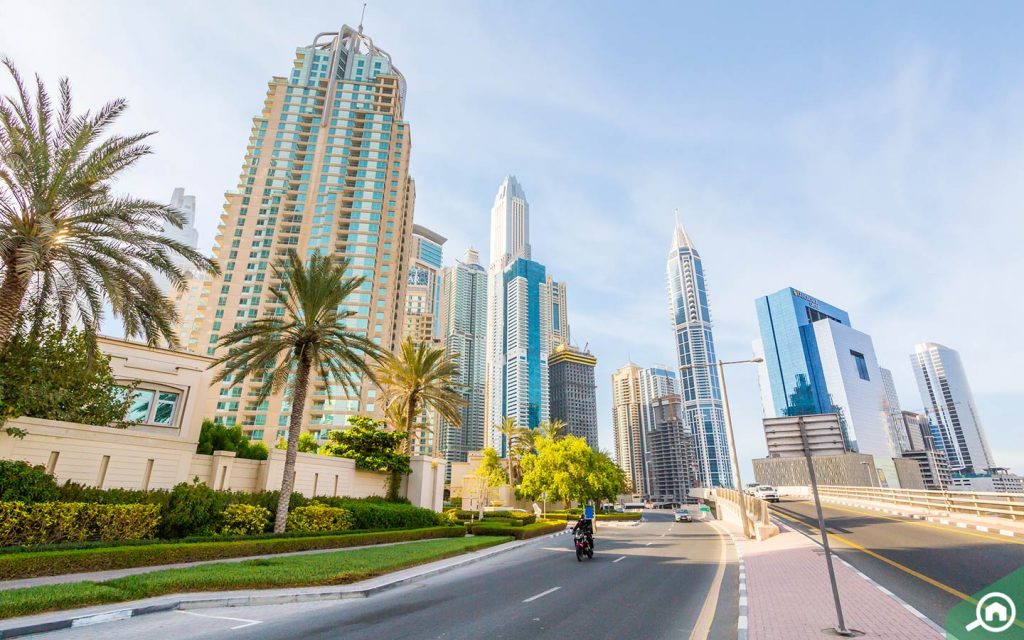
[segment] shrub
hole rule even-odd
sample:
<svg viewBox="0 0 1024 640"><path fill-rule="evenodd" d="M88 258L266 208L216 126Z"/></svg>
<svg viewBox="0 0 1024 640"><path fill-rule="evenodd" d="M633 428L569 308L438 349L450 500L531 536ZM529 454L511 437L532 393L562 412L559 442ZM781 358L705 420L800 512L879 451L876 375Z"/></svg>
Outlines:
<svg viewBox="0 0 1024 640"><path fill-rule="evenodd" d="M271 521L271 511L260 506L236 503L227 505L221 517L222 522L220 533L227 535L254 535L262 533L268 529Z"/></svg>
<svg viewBox="0 0 1024 640"><path fill-rule="evenodd" d="M468 527L474 535L512 536L520 540L563 531L566 526L564 522L543 521L523 526L499 525L488 524L484 521Z"/></svg>
<svg viewBox="0 0 1024 640"><path fill-rule="evenodd" d="M344 508L330 507L322 504L314 503L308 506L296 508L289 514L287 522L287 530L291 531L312 532L341 531L351 529L354 520L350 511Z"/></svg>
<svg viewBox="0 0 1024 640"><path fill-rule="evenodd" d="M42 465L32 466L25 462L12 460L0 460L0 500L5 502L14 501L31 503L55 501L58 497L57 486L53 477L47 473Z"/></svg>
<svg viewBox="0 0 1024 640"><path fill-rule="evenodd" d="M452 497L449 501L452 507L458 509L462 509L463 497Z"/></svg>
<svg viewBox="0 0 1024 640"><path fill-rule="evenodd" d="M245 435L240 426L228 426L205 419L202 424L196 453L209 455L218 450L235 452L237 458L259 460L266 460L270 452L264 443L250 441Z"/></svg>
<svg viewBox="0 0 1024 640"><path fill-rule="evenodd" d="M354 519L353 528L358 529L384 529L417 528L436 526L439 522L439 515L431 510L406 504L386 502L382 500L341 498L317 498L317 500L328 506L344 508L350 511Z"/></svg>
<svg viewBox="0 0 1024 640"><path fill-rule="evenodd" d="M1 502L0 507L0 546L23 545L35 545L94 540L128 540L148 538L152 536L159 522L159 508L154 505L105 505L82 503L44 502L26 504L21 502Z"/></svg>
<svg viewBox="0 0 1024 640"><path fill-rule="evenodd" d="M443 512L438 518L440 524L445 525L456 525L460 523L460 519L458 516L459 511L456 509L450 509Z"/></svg>
<svg viewBox="0 0 1024 640"><path fill-rule="evenodd" d="M180 483L172 489L160 526L160 536L166 538L180 538L192 535L209 535L216 532L220 524L220 518L229 501L229 493L215 491L196 479L192 484Z"/></svg>

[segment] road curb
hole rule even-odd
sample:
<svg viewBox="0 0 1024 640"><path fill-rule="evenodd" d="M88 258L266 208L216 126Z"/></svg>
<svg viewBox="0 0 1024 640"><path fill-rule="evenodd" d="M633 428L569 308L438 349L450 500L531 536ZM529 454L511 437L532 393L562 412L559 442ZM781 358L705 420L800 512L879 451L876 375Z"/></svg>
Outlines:
<svg viewBox="0 0 1024 640"><path fill-rule="evenodd" d="M905 517L915 520L920 520L963 529L973 529L981 532L994 533L1007 537L1014 537L1019 538L1024 537L1024 532L1015 532L1011 530L998 528L998 524L984 525L957 521L954 517L933 516L924 514L907 512L889 508L868 506L860 503L822 497L822 501L837 504Z"/></svg>
<svg viewBox="0 0 1024 640"><path fill-rule="evenodd" d="M214 591L208 595L191 597L186 594L171 594L169 601L137 606L126 603L121 608L81 615L74 615L74 610L68 611L66 617L0 629L0 639L12 638L115 621L178 609L185 610L221 607L255 606L365 598L414 581L439 575L525 546L538 541L564 535L568 530L529 539L509 542L459 557L459 562L433 568L364 589L346 590L342 587L326 588L321 591L299 591L285 593L220 596Z"/></svg>

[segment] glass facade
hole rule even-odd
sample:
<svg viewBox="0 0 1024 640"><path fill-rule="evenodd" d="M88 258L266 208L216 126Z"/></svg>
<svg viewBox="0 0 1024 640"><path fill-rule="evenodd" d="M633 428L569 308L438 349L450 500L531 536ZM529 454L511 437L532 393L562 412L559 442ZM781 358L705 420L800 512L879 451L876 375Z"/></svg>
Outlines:
<svg viewBox="0 0 1024 640"><path fill-rule="evenodd" d="M767 375L769 379L773 406L765 408L765 417L771 417L831 413L835 411L826 387L812 323L818 320L827 318L850 327L849 315L844 311L792 288L786 288L768 296L757 299L756 306Z"/></svg>
<svg viewBox="0 0 1024 640"><path fill-rule="evenodd" d="M681 226L677 225L667 264L667 274L671 316L673 321L683 415L685 423L694 437L698 482L705 487L718 486L733 487L732 467L728 449L718 370L712 365L717 359L713 339L712 324L705 275L700 255Z"/></svg>
<svg viewBox="0 0 1024 640"><path fill-rule="evenodd" d="M519 426L535 428L547 418L548 409L547 405L548 373L547 357L549 349L547 332L543 330L541 308L546 280L546 271L544 266L534 261L519 257L509 265L504 274L507 306L506 313L508 320L505 326L505 348L506 358L503 415L516 417Z"/></svg>

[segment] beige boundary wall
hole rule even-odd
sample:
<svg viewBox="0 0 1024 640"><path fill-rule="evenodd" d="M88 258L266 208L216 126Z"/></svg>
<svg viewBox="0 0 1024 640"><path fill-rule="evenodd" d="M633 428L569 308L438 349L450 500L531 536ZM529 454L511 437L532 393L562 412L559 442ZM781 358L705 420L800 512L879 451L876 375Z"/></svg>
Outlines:
<svg viewBox="0 0 1024 640"><path fill-rule="evenodd" d="M117 381L154 394L175 394L176 400L170 420L158 425L156 420L124 429L22 417L7 422L29 433L23 440L0 433L0 459L21 460L44 467L62 484L68 481L101 488L164 489L197 478L215 489L255 492L280 489L286 452L273 448L267 461L236 459L234 452L218 451L206 456L195 453L204 415L210 415L211 403L217 398L209 386L214 374L209 368L213 359L190 353L159 348L107 337L98 337L99 348L110 357L111 368ZM341 496L357 498L386 495L386 474L356 470L354 460L299 452L295 472L295 490L307 496ZM412 473L404 479L399 495L406 495L413 504L441 511L444 485L444 460L423 456L411 456ZM148 412L151 421L156 413Z"/></svg>
<svg viewBox="0 0 1024 640"><path fill-rule="evenodd" d="M168 489L179 483L197 478L215 489L255 492L280 489L285 455L284 450L274 449L266 461L236 459L234 452L218 451L211 455L195 454L196 442L134 428L118 429L31 418L18 418L8 423L29 432L23 440L0 433L0 459L22 460L34 465L42 465L62 484L68 481L101 488ZM295 490L307 496L343 496L356 498L385 495L387 474L357 470L354 460L299 452L296 467ZM411 461L413 473L405 478L403 489L413 504L441 511L444 481L444 460L414 455Z"/></svg>

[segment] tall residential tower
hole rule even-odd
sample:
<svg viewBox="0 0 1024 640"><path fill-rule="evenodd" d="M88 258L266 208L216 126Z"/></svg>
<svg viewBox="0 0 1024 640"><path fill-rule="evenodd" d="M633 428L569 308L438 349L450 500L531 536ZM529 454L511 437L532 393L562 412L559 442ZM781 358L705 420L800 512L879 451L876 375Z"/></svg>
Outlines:
<svg viewBox="0 0 1024 640"><path fill-rule="evenodd" d="M667 263L668 293L675 340L683 418L694 438L694 448L697 461L697 480L702 487L733 487L733 474L724 419L720 384L717 369L708 365L716 361L709 302L701 257L682 225L676 224Z"/></svg>
<svg viewBox="0 0 1024 640"><path fill-rule="evenodd" d="M552 420L559 419L566 423L565 434L584 438L591 449L598 450L598 431L595 387L595 368L598 360L590 353L565 344L556 346L549 359L550 403L550 416Z"/></svg>
<svg viewBox="0 0 1024 640"><path fill-rule="evenodd" d="M931 418L942 441L939 445L945 452L951 470L956 474L986 473L996 466L979 418L974 398L958 352L941 344L926 342L916 345L911 359L925 411Z"/></svg>
<svg viewBox="0 0 1024 640"><path fill-rule="evenodd" d="M408 123L403 120L407 84L390 57L359 29L343 26L340 32L316 34L312 43L298 48L288 75L272 77L251 130L237 190L227 194L214 252L223 273L211 283L210 302L204 318L205 354L223 355L217 345L218 337L255 319L283 315L286 311L267 294L274 281L272 266L294 250L303 258L319 253L349 260L349 273L366 280L345 306L356 315L347 321L346 329L362 332L384 350L394 350L403 330L408 251L411 244L414 184L407 172L412 140ZM252 439L274 442L287 427L291 399L281 392L258 404L255 400L261 382L253 377L237 387L228 382L221 384L215 419L226 424L239 424ZM303 422L313 432L344 428L353 412L381 416L383 408L375 384L354 374L356 393L346 393L336 380L314 376Z"/></svg>
<svg viewBox="0 0 1024 640"><path fill-rule="evenodd" d="M613 431L615 456L617 464L624 472L629 490L634 494L645 495L647 491L644 467L644 442L641 421L640 367L631 362L612 374Z"/></svg>

